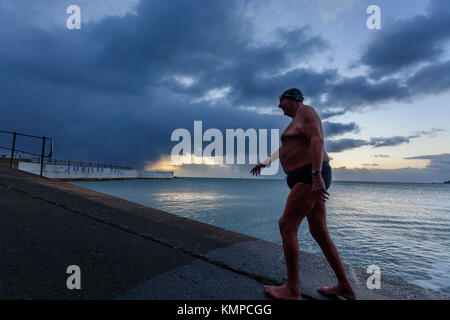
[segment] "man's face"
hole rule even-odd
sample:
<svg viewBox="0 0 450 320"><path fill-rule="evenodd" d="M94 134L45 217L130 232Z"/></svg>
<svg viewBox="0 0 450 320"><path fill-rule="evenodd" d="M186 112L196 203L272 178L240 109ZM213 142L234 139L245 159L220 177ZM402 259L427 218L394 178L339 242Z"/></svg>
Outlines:
<svg viewBox="0 0 450 320"><path fill-rule="evenodd" d="M291 117L294 117L296 113L296 109L295 102L291 100L285 99L281 99L279 106L279 108L283 110L284 115Z"/></svg>

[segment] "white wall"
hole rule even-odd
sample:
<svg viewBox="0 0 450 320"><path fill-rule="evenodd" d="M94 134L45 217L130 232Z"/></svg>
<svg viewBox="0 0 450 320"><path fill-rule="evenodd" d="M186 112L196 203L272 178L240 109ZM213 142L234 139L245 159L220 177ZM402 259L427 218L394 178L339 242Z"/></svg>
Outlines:
<svg viewBox="0 0 450 320"><path fill-rule="evenodd" d="M173 178L173 172L147 171L140 171L138 176L138 170L126 170L110 168L105 168L71 165L44 164L43 176L50 178L65 179L134 179L142 177L143 178ZM40 163L23 162L19 162L18 169L24 171L39 175L40 173Z"/></svg>
<svg viewBox="0 0 450 320"><path fill-rule="evenodd" d="M174 178L174 172L172 171L138 171L138 178L160 179L170 179Z"/></svg>

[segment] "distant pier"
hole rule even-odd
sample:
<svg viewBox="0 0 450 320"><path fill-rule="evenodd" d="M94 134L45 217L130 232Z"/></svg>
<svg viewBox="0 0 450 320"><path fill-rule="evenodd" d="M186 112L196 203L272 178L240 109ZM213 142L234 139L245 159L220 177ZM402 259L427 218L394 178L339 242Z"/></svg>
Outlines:
<svg viewBox="0 0 450 320"><path fill-rule="evenodd" d="M65 180L114 180L137 179L174 179L174 171L158 171L136 170L131 167L108 164L103 164L90 162L70 161L60 161L54 160L43 163L43 168L42 175L47 178ZM14 167L20 170L39 175L41 170L41 165L38 160L28 159L14 159ZM7 160L9 163L9 157Z"/></svg>

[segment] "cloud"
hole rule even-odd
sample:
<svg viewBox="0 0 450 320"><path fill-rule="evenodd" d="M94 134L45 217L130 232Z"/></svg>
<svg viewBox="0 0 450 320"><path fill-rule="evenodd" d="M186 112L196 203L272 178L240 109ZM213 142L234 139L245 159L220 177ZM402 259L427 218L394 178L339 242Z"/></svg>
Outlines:
<svg viewBox="0 0 450 320"><path fill-rule="evenodd" d="M413 135L417 136L421 136L423 135L431 137L435 137L438 132L442 132L446 130L445 129L439 128L431 128L430 130L426 131L418 131Z"/></svg>
<svg viewBox="0 0 450 320"><path fill-rule="evenodd" d="M424 136L435 137L438 132L440 132L444 131L443 129L433 128L427 131L418 131L416 132L412 135L406 137L398 136L391 137L387 138L374 138L370 139L369 144L373 146L375 148L389 146L394 146L399 145L405 143L409 143L411 139L420 138L418 137Z"/></svg>
<svg viewBox="0 0 450 320"><path fill-rule="evenodd" d="M429 159L430 161L428 165L424 168L412 168L384 169L369 169L365 168L351 169L344 167L333 169L333 177L337 180L370 181L382 181L389 182L393 181L398 182L442 182L450 180L450 153L443 153L445 154L430 155L410 157L405 159Z"/></svg>
<svg viewBox="0 0 450 320"><path fill-rule="evenodd" d="M78 31L68 31L64 27L48 30L27 24L28 16L11 17L6 27L5 12L0 12L0 62L0 93L2 104L13 106L3 112L0 122L2 128L51 137L55 139L55 157L67 159L122 162L140 166L171 152L170 133L177 128L191 128L194 120L203 120L206 126L222 129L233 127L281 128L286 120L242 111L221 100L229 90L214 90L251 79L263 70L271 72L289 66L295 50L304 45L311 48L305 55L325 46L323 39L307 36L303 30L280 30L278 43L264 46L253 46L252 29L240 13L240 1L190 2L143 1L136 9L136 15L111 16L90 23ZM30 2L29 7L37 9L40 4ZM32 114L33 118L24 118L23 114ZM213 109L212 101L218 102Z"/></svg>
<svg viewBox="0 0 450 320"><path fill-rule="evenodd" d="M342 135L349 132L353 132L358 133L360 130L359 126L354 122L349 123L345 124L344 123L334 122L324 121L323 124L324 133L326 137L330 137Z"/></svg>
<svg viewBox="0 0 450 320"><path fill-rule="evenodd" d="M328 86L326 91L328 94L326 104L337 106L345 107L345 110L351 110L355 107L361 109L365 107L390 101L403 101L408 99L411 95L410 90L396 79L388 79L374 83L369 81L367 77L363 76L357 76L353 77L346 77Z"/></svg>
<svg viewBox="0 0 450 320"><path fill-rule="evenodd" d="M392 79L372 84L362 76L354 77L340 77L337 70L329 69L318 71L307 68L291 68L300 61L305 62L315 54L329 48L328 41L320 36L313 35L307 26L291 29L278 29L276 40L261 45L254 41L254 30L244 15L238 13L242 9L237 1L226 2L220 1L200 5L196 2L165 3L161 1L144 2L138 6L134 15L108 17L91 23L80 32L69 32L63 29L51 32L40 29L26 29L22 32L1 34L0 38L5 45L0 50L0 55L10 74L40 81L45 81L58 87L78 88L87 93L117 95L138 95L164 90L190 101L211 101L211 94L223 88L229 88L228 103L234 106L253 106L275 104L277 96L287 87L301 86L308 99L324 112L325 118L355 108L406 98L410 95L408 89ZM328 92L328 99L322 103L319 96ZM33 56L15 54L18 52L34 52ZM344 109L328 110L330 106ZM215 35L220 35L219 42Z"/></svg>
<svg viewBox="0 0 450 320"><path fill-rule="evenodd" d="M340 139L336 140L325 140L325 148L327 152L335 153L342 152L346 150L348 150L361 147L369 144L366 140L356 139Z"/></svg>
<svg viewBox="0 0 450 320"><path fill-rule="evenodd" d="M377 154L373 155L375 154L371 155L372 157L381 158L386 158L391 157L389 155Z"/></svg>
<svg viewBox="0 0 450 320"><path fill-rule="evenodd" d="M368 141L367 145L371 145L375 148L389 146L396 146L405 143L409 143L411 138L417 137L415 136L404 137L400 136L393 136L395 137L382 138L384 137L378 138L372 138Z"/></svg>
<svg viewBox="0 0 450 320"><path fill-rule="evenodd" d="M447 171L449 170L450 166L450 156L449 152L444 154L432 155L426 155L410 157L408 157L404 158L410 160L421 159L430 160L429 165L428 163L427 168L438 169L443 169Z"/></svg>
<svg viewBox="0 0 450 320"><path fill-rule="evenodd" d="M191 102L196 103L206 101L210 102L211 104L215 104L215 102L225 98L230 92L231 87L225 87L221 88L215 88L208 91L201 97L197 98L196 98Z"/></svg>
<svg viewBox="0 0 450 320"><path fill-rule="evenodd" d="M368 140L354 139L349 138L343 139L327 139L325 142L325 147L328 152L343 152L343 151L361 147L364 146L372 146L373 148L388 147L397 146L405 143L409 143L411 139L418 138L422 136L429 136L434 137L437 132L445 131L443 129L433 128L427 131L418 131L413 134L414 135L406 136L380 137L374 137ZM375 155L375 157L389 157L387 156L379 155Z"/></svg>
<svg viewBox="0 0 450 320"><path fill-rule="evenodd" d="M318 12L320 16L324 21L328 21L337 19L343 10L348 9L348 8L353 6L356 0L336 0L331 2L326 0L315 0L314 3Z"/></svg>
<svg viewBox="0 0 450 320"><path fill-rule="evenodd" d="M423 63L434 63L444 54L444 43L450 39L450 25L448 22L450 19L450 3L446 0L431 0L425 15L417 15L411 18L401 19L396 20L389 25L383 28L383 32L379 32L374 35L360 58L360 63L369 67L371 77L378 78L396 73L409 67L413 67Z"/></svg>
<svg viewBox="0 0 450 320"><path fill-rule="evenodd" d="M96 6L97 15L93 15L81 30L67 31L64 23L67 16L63 1L28 1L25 8L13 1L3 0L0 5L15 10L0 10L0 94L3 109L0 124L2 129L52 137L55 141L55 157L89 161L110 161L140 166L170 153L173 144L170 140L171 132L177 128L192 128L193 120L203 120L205 128L217 128L223 132L227 128L284 128L288 120L271 111L270 106L276 107L279 94L288 87L301 87L307 99L325 119L353 110L361 110L392 101L407 101L411 96L445 91L448 86L445 74L440 74L442 81L431 79L431 73L445 70L446 64L439 69L423 68L408 79L382 79L376 82L363 76L344 77L337 69L304 67L316 55L333 47L323 35L315 35L308 26L276 30L276 37L263 43L257 41L256 28L244 13L242 1L142 1L132 7L118 0L106 11ZM357 123L340 123L326 121L323 126L329 136L334 137L350 132L358 133ZM337 152L373 143L365 140L327 140L330 150ZM400 137L378 139L374 144L401 143Z"/></svg>
<svg viewBox="0 0 450 320"><path fill-rule="evenodd" d="M136 14L136 10L139 0L98 0L94 1L88 0L79 0L75 1L69 0L40 0L38 4L35 0L24 0L20 1L0 1L0 11L3 22L17 26L17 21L20 20L22 26L26 25L52 32L66 25L66 20L69 15L66 12L67 7L74 4L78 5L82 10L82 27L91 22L97 22L108 17L117 16L122 17L128 14Z"/></svg>
<svg viewBox="0 0 450 320"><path fill-rule="evenodd" d="M441 93L447 91L450 86L450 60L441 62L426 66L420 69L411 77L407 80L407 84L411 91L412 92L416 92L418 94L436 94Z"/></svg>

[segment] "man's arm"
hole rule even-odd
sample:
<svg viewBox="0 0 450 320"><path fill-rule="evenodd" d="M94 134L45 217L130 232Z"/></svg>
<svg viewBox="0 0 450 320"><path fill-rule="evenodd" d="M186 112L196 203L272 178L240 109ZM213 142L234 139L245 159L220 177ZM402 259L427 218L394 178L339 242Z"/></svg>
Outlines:
<svg viewBox="0 0 450 320"><path fill-rule="evenodd" d="M278 159L279 157L279 149L277 149L270 157L258 164L250 171L253 175L259 175L262 168L266 167L269 163Z"/></svg>
<svg viewBox="0 0 450 320"><path fill-rule="evenodd" d="M270 157L265 160L261 162L262 164L266 165L273 161L277 160L279 157L279 149L277 149Z"/></svg>

